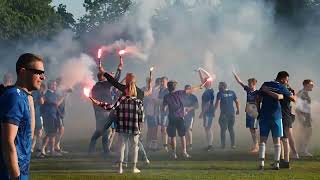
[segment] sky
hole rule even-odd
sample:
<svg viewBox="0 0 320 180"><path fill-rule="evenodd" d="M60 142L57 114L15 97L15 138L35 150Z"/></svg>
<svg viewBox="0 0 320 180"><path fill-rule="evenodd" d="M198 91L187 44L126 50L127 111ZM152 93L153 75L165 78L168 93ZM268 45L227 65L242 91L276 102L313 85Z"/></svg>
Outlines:
<svg viewBox="0 0 320 180"><path fill-rule="evenodd" d="M74 15L74 19L77 20L85 13L85 10L83 6L82 7L83 1L84 0L53 0L53 5L55 6L59 6L57 5L62 4L66 5L67 9L67 11L73 14Z"/></svg>

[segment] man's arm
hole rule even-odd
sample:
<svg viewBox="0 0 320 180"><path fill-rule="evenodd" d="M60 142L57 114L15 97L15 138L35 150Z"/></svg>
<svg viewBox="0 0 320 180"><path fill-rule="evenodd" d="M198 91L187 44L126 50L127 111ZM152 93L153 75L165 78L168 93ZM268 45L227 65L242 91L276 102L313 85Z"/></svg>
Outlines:
<svg viewBox="0 0 320 180"><path fill-rule="evenodd" d="M119 80L121 76L121 72L123 67L123 60L121 56L120 60L117 71L116 72L115 77L114 77L116 81L120 81Z"/></svg>
<svg viewBox="0 0 320 180"><path fill-rule="evenodd" d="M111 75L107 72L105 72L103 68L100 68L99 71L103 73L104 73L104 75L109 83L113 86L119 90L123 93L124 93L125 87L126 86L120 83Z"/></svg>
<svg viewBox="0 0 320 180"><path fill-rule="evenodd" d="M218 108L220 103L220 99L217 98L216 102L215 103L215 104L214 115L215 113Z"/></svg>
<svg viewBox="0 0 320 180"><path fill-rule="evenodd" d="M284 98L285 97L281 94L280 94L270 91L268 87L266 86L262 86L261 90L267 94L268 95L274 98L275 99L280 100Z"/></svg>
<svg viewBox="0 0 320 180"><path fill-rule="evenodd" d="M198 91L203 88L203 87L205 83L202 84L198 86L196 86L186 90L183 90L187 93L193 93Z"/></svg>
<svg viewBox="0 0 320 180"><path fill-rule="evenodd" d="M35 114L34 101L32 96L28 96L28 100L30 109L31 121L31 134L32 140L34 136L35 122Z"/></svg>
<svg viewBox="0 0 320 180"><path fill-rule="evenodd" d="M239 115L240 111L240 104L238 99L236 99L235 102L237 111L236 112L237 115Z"/></svg>
<svg viewBox="0 0 320 180"><path fill-rule="evenodd" d="M151 78L148 80L147 89L148 90L144 91L144 96L148 96L152 94L152 84L151 86L152 79Z"/></svg>
<svg viewBox="0 0 320 180"><path fill-rule="evenodd" d="M233 71L233 74L237 82L238 82L244 89L245 85L241 80L239 76L235 73Z"/></svg>
<svg viewBox="0 0 320 180"><path fill-rule="evenodd" d="M3 155L6 165L9 169L10 175L12 179L18 179L18 176L20 176L20 171L19 167L18 162L17 152L15 144L15 140L18 130L18 126L13 124L7 123L2 123L1 126L1 140L3 145L2 146Z"/></svg>
<svg viewBox="0 0 320 180"><path fill-rule="evenodd" d="M256 105L258 112L260 112L261 106L262 97L259 95L257 95L255 99L256 103Z"/></svg>

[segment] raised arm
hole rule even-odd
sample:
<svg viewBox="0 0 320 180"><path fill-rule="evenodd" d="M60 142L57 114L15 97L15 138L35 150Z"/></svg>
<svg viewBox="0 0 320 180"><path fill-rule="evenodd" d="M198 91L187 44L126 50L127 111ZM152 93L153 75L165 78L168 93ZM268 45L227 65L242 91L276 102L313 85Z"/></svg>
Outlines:
<svg viewBox="0 0 320 180"><path fill-rule="evenodd" d="M99 106L106 110L110 110L114 108L113 107L112 104L107 104L109 103L99 101L91 97L89 97L93 104L97 106ZM115 106L117 106L117 103L119 102L117 102Z"/></svg>
<svg viewBox="0 0 320 180"><path fill-rule="evenodd" d="M114 77L115 80L118 81L119 81L120 77L121 77L121 73L123 66L123 60L124 59L120 58L120 62L119 63L118 68Z"/></svg>
<svg viewBox="0 0 320 180"><path fill-rule="evenodd" d="M102 72L104 72L104 75L109 83L113 86L119 90L123 93L124 93L125 87L126 86L120 83L113 77L107 72L106 72L102 69L99 70Z"/></svg>
<svg viewBox="0 0 320 180"><path fill-rule="evenodd" d="M234 72L233 73L233 74L237 82L238 82L244 89L245 85L241 80L239 76Z"/></svg>

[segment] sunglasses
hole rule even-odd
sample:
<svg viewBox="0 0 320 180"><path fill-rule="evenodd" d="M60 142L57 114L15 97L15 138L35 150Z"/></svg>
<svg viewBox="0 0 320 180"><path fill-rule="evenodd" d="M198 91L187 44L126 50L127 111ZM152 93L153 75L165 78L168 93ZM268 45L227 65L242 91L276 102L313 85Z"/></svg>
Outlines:
<svg viewBox="0 0 320 180"><path fill-rule="evenodd" d="M34 74L40 75L44 75L45 71L31 68L24 68L27 70L33 73Z"/></svg>

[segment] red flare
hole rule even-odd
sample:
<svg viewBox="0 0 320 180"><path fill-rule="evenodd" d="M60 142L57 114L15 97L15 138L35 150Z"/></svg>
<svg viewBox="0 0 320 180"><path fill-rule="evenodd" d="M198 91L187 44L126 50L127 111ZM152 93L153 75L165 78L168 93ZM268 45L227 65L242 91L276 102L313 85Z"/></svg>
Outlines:
<svg viewBox="0 0 320 180"><path fill-rule="evenodd" d="M120 50L119 53L120 56L125 54L127 51L125 50Z"/></svg>
<svg viewBox="0 0 320 180"><path fill-rule="evenodd" d="M98 51L97 57L99 58L97 59L100 59L102 54L102 50L101 47Z"/></svg>
<svg viewBox="0 0 320 180"><path fill-rule="evenodd" d="M90 95L90 89L85 87L84 89L83 87L83 94L87 97L91 96Z"/></svg>

